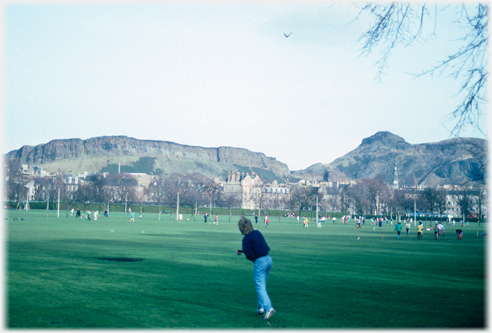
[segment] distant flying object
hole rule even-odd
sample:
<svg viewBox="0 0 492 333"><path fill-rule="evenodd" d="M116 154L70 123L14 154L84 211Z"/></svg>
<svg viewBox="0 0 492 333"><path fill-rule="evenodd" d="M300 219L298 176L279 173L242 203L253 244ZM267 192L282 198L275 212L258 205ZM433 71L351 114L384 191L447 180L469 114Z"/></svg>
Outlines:
<svg viewBox="0 0 492 333"><path fill-rule="evenodd" d="M288 34L288 35L284 33L284 35L287 39L292 33L292 32Z"/></svg>

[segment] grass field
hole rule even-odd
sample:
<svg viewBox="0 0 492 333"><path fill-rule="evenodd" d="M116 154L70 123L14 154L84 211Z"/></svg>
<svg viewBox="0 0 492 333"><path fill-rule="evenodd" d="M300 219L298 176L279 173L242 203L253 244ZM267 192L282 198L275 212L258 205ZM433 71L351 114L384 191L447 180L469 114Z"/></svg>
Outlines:
<svg viewBox="0 0 492 333"><path fill-rule="evenodd" d="M446 226L446 236L436 242L432 231L426 231L422 240L418 241L413 223L410 237L402 233L401 240L397 240L394 226L384 224L382 230L367 223L359 231L353 222L347 225L326 223L319 230L313 222L306 228L288 218L271 218L268 230L261 224L255 225L263 234L270 247L274 264L267 283L269 294L276 312L268 322L255 314L257 300L253 279L253 264L243 256L237 256L234 251L241 246L242 236L237 227L237 215L230 223L227 216L219 216L219 225L206 224L200 219L178 223L168 215L146 214L134 223L128 223L129 217L121 212L94 222L52 213L47 217L44 211L5 211L6 301L6 328L138 328L245 329L272 328L293 329L316 328L486 328L486 237L476 235L485 231L486 225L464 227L463 240L458 241L455 232L456 226Z"/></svg>

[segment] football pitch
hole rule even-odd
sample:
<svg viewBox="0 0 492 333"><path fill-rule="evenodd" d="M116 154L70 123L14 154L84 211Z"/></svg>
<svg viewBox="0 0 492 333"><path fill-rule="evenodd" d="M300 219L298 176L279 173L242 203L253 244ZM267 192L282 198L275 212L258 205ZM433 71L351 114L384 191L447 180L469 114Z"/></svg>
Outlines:
<svg viewBox="0 0 492 333"><path fill-rule="evenodd" d="M382 231L368 222L358 230L353 222L346 224L326 222L319 229L312 221L306 229L294 219L271 217L268 229L263 223L253 224L265 236L274 263L267 282L267 289L276 312L267 322L255 313L257 300L253 278L253 263L234 253L241 245L242 236L237 227L238 215L228 222L228 216L219 216L219 224L204 223L202 217L178 222L168 215L146 214L140 220L137 213L134 224L126 213L112 213L108 219L101 216L97 221L64 216L64 210L57 219L57 212L5 210L5 327L10 328L31 328L54 329L66 328L191 329L318 329L451 328L486 328L486 237L486 224L463 227L463 240L457 240L455 231L459 226L446 225L446 235L435 241L433 231L424 231L423 240L416 239L417 230L413 223L408 237L403 226L401 239L397 240L393 225L383 224Z"/></svg>

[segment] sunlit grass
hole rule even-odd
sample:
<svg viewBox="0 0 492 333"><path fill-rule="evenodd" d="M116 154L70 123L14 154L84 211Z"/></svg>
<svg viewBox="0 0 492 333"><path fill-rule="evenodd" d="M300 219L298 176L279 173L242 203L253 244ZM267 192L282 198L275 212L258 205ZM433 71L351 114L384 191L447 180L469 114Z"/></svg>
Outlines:
<svg viewBox="0 0 492 333"><path fill-rule="evenodd" d="M383 226L383 230L367 225L358 230L354 224L345 225L325 223L320 230L312 222L307 229L289 218L272 219L267 230L262 223L254 224L265 235L274 263L268 282L268 290L276 312L268 323L255 314L256 301L251 262L235 254L235 249L240 247L242 237L236 225L239 216L227 223L228 217L220 217L218 226L200 220L176 222L168 215L146 214L134 223L129 223L127 214L119 213L94 221L62 217L37 211L7 211L6 234L6 326L12 328L259 328L327 328L422 328L485 327L485 237L476 235L485 229L474 224L466 228L462 242L457 240L452 226L446 227L446 236L436 242L432 232L425 232L423 240L417 241L416 228L412 228L410 236L402 235L398 241L393 226ZM128 261L102 260L107 259L133 259Z"/></svg>

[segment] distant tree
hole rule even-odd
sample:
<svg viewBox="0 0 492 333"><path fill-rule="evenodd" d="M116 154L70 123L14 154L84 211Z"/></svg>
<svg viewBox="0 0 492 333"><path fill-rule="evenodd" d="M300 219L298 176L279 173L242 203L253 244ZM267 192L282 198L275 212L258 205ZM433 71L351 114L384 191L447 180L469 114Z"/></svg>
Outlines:
<svg viewBox="0 0 492 333"><path fill-rule="evenodd" d="M16 160L6 160L5 167L5 186L7 195L7 199L13 201L17 204L22 201L27 199L27 189L25 186L28 181L25 176L22 172L22 167L20 163Z"/></svg>
<svg viewBox="0 0 492 333"><path fill-rule="evenodd" d="M213 181L210 181L203 184L203 190L204 198L207 202L207 206L209 206L211 212L212 205L213 206L215 206L220 200L221 187L220 184Z"/></svg>
<svg viewBox="0 0 492 333"><path fill-rule="evenodd" d="M164 200L165 204L173 208L177 206L178 194L181 190L179 181L172 181L168 179L166 179L165 183L166 185L164 189Z"/></svg>
<svg viewBox="0 0 492 333"><path fill-rule="evenodd" d="M442 220L444 212L445 212L447 208L446 201L447 192L446 190L441 188L436 190L436 203L435 208L440 215Z"/></svg>
<svg viewBox="0 0 492 333"><path fill-rule="evenodd" d="M343 211L342 206L341 200L340 189L336 188L325 188L323 191L323 195L319 195L318 198L319 206L325 211L329 211L333 212L338 211Z"/></svg>
<svg viewBox="0 0 492 333"><path fill-rule="evenodd" d="M293 188L290 188L290 195L287 201L286 200L287 208L292 212L296 212L294 211L299 210L299 204L296 199L293 195L293 191L295 187L291 187Z"/></svg>
<svg viewBox="0 0 492 333"><path fill-rule="evenodd" d="M79 185L78 189L74 192L74 196L76 201L83 204L83 211L86 211L86 206L94 202L95 198L95 192L96 194L95 186L93 182L87 182L82 185Z"/></svg>
<svg viewBox="0 0 492 333"><path fill-rule="evenodd" d="M142 186L140 186L135 188L135 197L136 201L140 204L140 213L144 212L143 211L143 202L147 201L146 200L146 189Z"/></svg>
<svg viewBox="0 0 492 333"><path fill-rule="evenodd" d="M404 214L405 212L409 211L410 206L411 206L411 210L413 210L414 199L410 199L405 196L405 192L401 190L394 190L393 193L392 197L388 200L388 204L397 215L400 216ZM397 217L398 221L401 218Z"/></svg>
<svg viewBox="0 0 492 333"><path fill-rule="evenodd" d="M340 208L341 212L348 213L349 213L350 202L349 201L349 196L347 188L343 187L339 192L339 200Z"/></svg>
<svg viewBox="0 0 492 333"><path fill-rule="evenodd" d="M68 185L64 185L64 190L65 188L63 198L66 203L66 217L69 217L69 212L72 208L75 202L73 193L68 189Z"/></svg>
<svg viewBox="0 0 492 333"><path fill-rule="evenodd" d="M261 216L261 212L262 210L267 208L268 206L268 198L262 190L261 189L256 191L253 194L253 199L257 208L258 208L258 216Z"/></svg>
<svg viewBox="0 0 492 333"><path fill-rule="evenodd" d="M107 183L103 183L103 184L100 190L100 197L105 207L105 211L107 209L109 215L110 204L114 203L115 199L113 188L112 186Z"/></svg>
<svg viewBox="0 0 492 333"><path fill-rule="evenodd" d="M287 198L279 194L275 194L275 195L269 197L268 202L268 208L270 209L277 210L279 213L279 223L280 221L281 213L282 209L284 209L288 208Z"/></svg>
<svg viewBox="0 0 492 333"><path fill-rule="evenodd" d="M487 200L487 190L485 186L481 186L476 190L478 191L477 195L478 213L479 214L478 218L478 222L480 223L482 219L483 211L483 205L486 204Z"/></svg>
<svg viewBox="0 0 492 333"><path fill-rule="evenodd" d="M164 200L164 195L165 197L164 191L165 185L163 180L157 177L155 177L152 181L149 186L149 192L150 200L153 202L157 204L159 212L160 211L161 211L160 207Z"/></svg>
<svg viewBox="0 0 492 333"><path fill-rule="evenodd" d="M437 190L434 188L426 188L420 197L419 206L423 208L424 209L426 213L430 213L431 217L431 222L432 220L432 216L435 211L437 207L437 198L438 200Z"/></svg>
<svg viewBox="0 0 492 333"><path fill-rule="evenodd" d="M295 205L298 209L298 216L300 216L302 210L308 210L312 208L316 201L316 195L311 191L313 190L309 187L295 186L291 192L291 198L293 198Z"/></svg>
<svg viewBox="0 0 492 333"><path fill-rule="evenodd" d="M350 186L347 192L350 199L351 206L356 214L361 215L365 215L370 211L369 196L367 192L368 187L362 182L355 185Z"/></svg>
<svg viewBox="0 0 492 333"><path fill-rule="evenodd" d="M238 207L241 203L241 196L234 192L228 192L223 195L222 196L222 202L223 206L229 209L229 222L231 222L232 214L232 208L234 208Z"/></svg>
<svg viewBox="0 0 492 333"><path fill-rule="evenodd" d="M371 214L378 214L389 196L389 187L380 174L373 179L362 179L360 186L364 187L363 191L367 194L367 201L369 206L369 210Z"/></svg>
<svg viewBox="0 0 492 333"><path fill-rule="evenodd" d="M470 213L472 206L472 189L467 188L463 188L463 189L459 191L458 197L458 201L457 203L460 209L462 216L464 222Z"/></svg>

